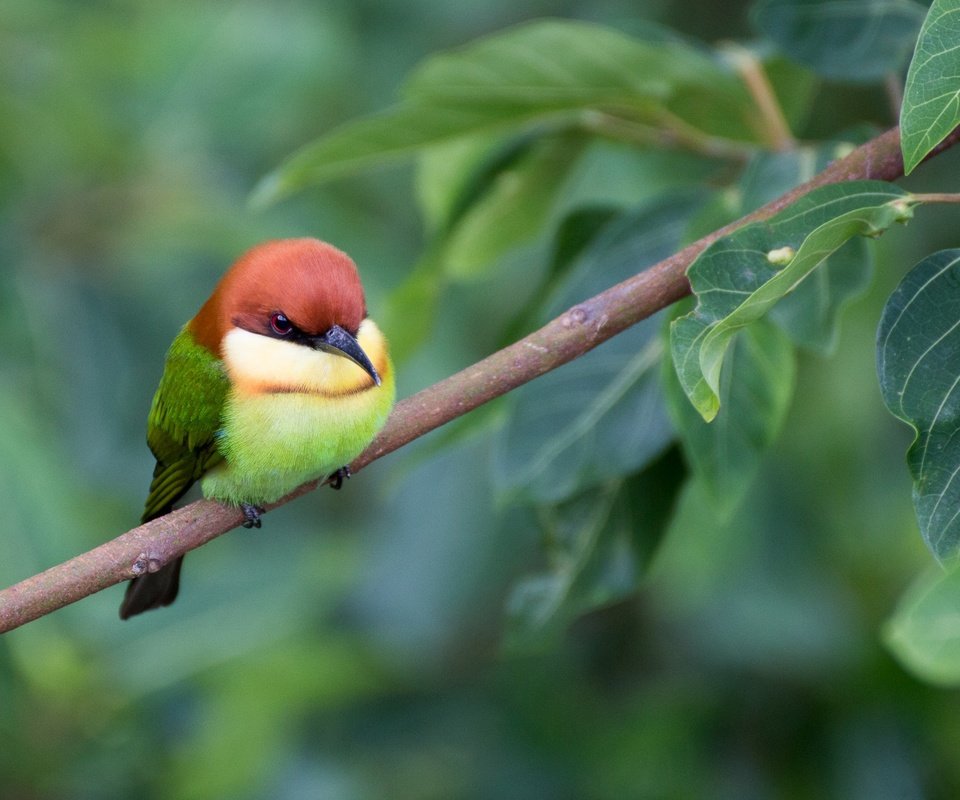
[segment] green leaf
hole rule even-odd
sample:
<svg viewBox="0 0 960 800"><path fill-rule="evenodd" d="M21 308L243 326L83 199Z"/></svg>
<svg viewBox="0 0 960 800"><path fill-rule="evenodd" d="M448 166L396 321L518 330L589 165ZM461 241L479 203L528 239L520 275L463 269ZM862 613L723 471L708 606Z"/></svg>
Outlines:
<svg viewBox="0 0 960 800"><path fill-rule="evenodd" d="M578 258L600 234L602 230L622 213L614 208L604 205L596 206L584 206L572 212L563 219L557 227L553 243L551 262L551 272L555 275L565 275Z"/></svg>
<svg viewBox="0 0 960 800"><path fill-rule="evenodd" d="M716 164L701 157L677 152L639 151L634 147L602 140L585 140L582 135L568 133L534 138L527 134L511 141L478 168L457 197L448 203L448 223L441 233L443 254L448 276L474 277L492 268L508 249L536 237L537 230L545 241L551 239L565 216L584 207L629 208L648 198L687 185L699 185L716 172ZM439 168L433 168L430 175L441 180ZM467 270L455 265L467 262Z"/></svg>
<svg viewBox="0 0 960 800"><path fill-rule="evenodd" d="M382 309L382 325L389 342L392 358L399 363L405 361L426 339L433 328L441 291L438 275L441 266L435 249L427 251L403 282L389 295Z"/></svg>
<svg viewBox="0 0 960 800"><path fill-rule="evenodd" d="M839 338L841 314L846 306L868 288L873 272L873 251L864 239L854 239L844 245L770 311L769 318L786 332L794 343L821 354L833 353Z"/></svg>
<svg viewBox="0 0 960 800"><path fill-rule="evenodd" d="M752 21L760 31L772 40L788 55L826 78L851 81L876 82L891 74L898 74L906 62L926 12L922 5L911 0L761 0L752 10Z"/></svg>
<svg viewBox="0 0 960 800"><path fill-rule="evenodd" d="M472 134L501 132L519 120L506 116L494 118L484 110L467 107L433 108L427 109L414 105L401 105L380 113L346 123L297 151L258 183L251 194L250 203L256 207L262 207L307 186L318 184L414 154L422 148Z"/></svg>
<svg viewBox="0 0 960 800"><path fill-rule="evenodd" d="M405 86L405 98L430 105L467 103L500 111L504 108L577 108L600 105L624 105L645 110L669 97L680 87L707 87L715 80L717 93L736 93L737 80L713 59L678 40L643 41L592 23L554 19L522 24L454 50L431 57L412 73Z"/></svg>
<svg viewBox="0 0 960 800"><path fill-rule="evenodd" d="M769 318L785 330L795 343L823 354L831 352L838 338L841 312L848 303L866 289L873 271L872 251L864 239L854 239L842 247L771 310ZM751 211L813 177L838 156L838 152L849 146L845 143L831 143L815 148L804 147L785 153L760 154L751 161L740 183L743 201L738 217Z"/></svg>
<svg viewBox="0 0 960 800"><path fill-rule="evenodd" d="M544 532L547 561L545 570L518 581L507 602L508 624L503 647L510 652L526 651L552 643L577 616L629 596L639 585L645 568L668 526L675 501L686 474L678 451L674 447L642 472L625 480L589 490L565 502L540 509L540 523Z"/></svg>
<svg viewBox="0 0 960 800"><path fill-rule="evenodd" d="M908 273L887 301L878 330L878 370L883 398L890 411L913 427L917 435L907 454L908 465L913 481L913 500L922 535L937 558L944 562L955 561L960 551L960 440L956 435L960 422L960 271L960 249L937 252L922 260Z"/></svg>
<svg viewBox="0 0 960 800"><path fill-rule="evenodd" d="M939 569L933 569L923 576L905 593L892 617L886 623L883 633L885 644L903 665L923 680L944 686L960 686L960 570L955 569L946 573Z"/></svg>
<svg viewBox="0 0 960 800"><path fill-rule="evenodd" d="M492 176L518 154L519 149L530 145L525 136L519 144L509 137L481 134L463 137L427 148L418 155L415 185L418 203L430 234L442 233L453 223L465 207L486 188Z"/></svg>
<svg viewBox="0 0 960 800"><path fill-rule="evenodd" d="M525 24L426 60L408 79L401 104L388 111L345 124L297 152L255 188L250 202L263 205L298 189L462 138L579 126L591 130L603 130L609 120L675 129L677 118L695 130L684 132L695 137L697 124L717 125L713 111L722 110L725 135L751 139L753 107L745 90L733 74L707 55L676 41L641 42L613 30L582 22L547 20ZM683 107L670 109L672 101Z"/></svg>
<svg viewBox="0 0 960 800"><path fill-rule="evenodd" d="M496 439L494 453L494 472L497 489L506 494L520 494L535 502L557 502L585 488L635 471L661 452L673 437L660 386L661 341L658 332L660 320L653 317L613 338L593 351L515 391L507 420ZM701 201L696 193L650 202L610 223L593 244L586 248L541 313L544 320L676 251L688 217Z"/></svg>
<svg viewBox="0 0 960 800"><path fill-rule="evenodd" d="M804 196L768 220L746 226L710 245L689 268L688 277L698 301L695 310L671 323L671 349L680 382L689 399L707 422L713 419L719 409L719 379L725 351L734 333L765 314L826 258L854 235L876 236L895 222L907 219L912 215L910 195L894 185L873 181L826 185Z"/></svg>
<svg viewBox="0 0 960 800"><path fill-rule="evenodd" d="M596 561L620 561L624 551L608 554L608 559L596 558L598 550L604 550L604 539L621 539L613 531L617 526L611 523L610 517L619 492L619 481L609 486L592 489L564 503L541 509L540 524L545 533L548 562L546 571L518 580L507 601L508 624L504 644L506 650L515 651L542 644L559 633L574 617L598 601L602 602L619 593L611 589L609 580L601 598L589 588L585 591L577 585L582 574ZM625 570L621 567L618 571L621 575Z"/></svg>
<svg viewBox="0 0 960 800"><path fill-rule="evenodd" d="M793 393L795 365L791 342L774 326L762 321L749 326L734 337L727 354L728 366L722 377L721 389L724 411L713 423L706 423L687 400L671 366L665 364L664 379L669 411L682 442L685 455L694 472L706 488L714 507L726 520L739 504L759 468L762 457L781 429Z"/></svg>
<svg viewBox="0 0 960 800"><path fill-rule="evenodd" d="M667 194L668 203L675 193L685 188L713 184L724 172L725 166L701 155L672 151L641 150L625 144L596 139L591 143L577 163L561 196L558 214L564 215L586 206L614 206L625 209Z"/></svg>
<svg viewBox="0 0 960 800"><path fill-rule="evenodd" d="M960 0L934 0L921 29L913 58L908 71L900 117L901 142L905 174L909 174L960 122L960 55L957 48L960 32Z"/></svg>
<svg viewBox="0 0 960 800"><path fill-rule="evenodd" d="M585 143L583 137L567 135L544 139L507 168L498 172L487 190L462 216L445 241L441 256L446 274L456 279L479 277L508 250L533 238L549 218L569 172L575 165Z"/></svg>
<svg viewBox="0 0 960 800"><path fill-rule="evenodd" d="M598 482L634 471L659 454L674 436L663 405L659 369L663 349L657 334L659 318L651 318L598 347L592 352L544 376L517 393L508 421L495 440L494 467L497 489L510 495L519 493L537 502L556 502Z"/></svg>

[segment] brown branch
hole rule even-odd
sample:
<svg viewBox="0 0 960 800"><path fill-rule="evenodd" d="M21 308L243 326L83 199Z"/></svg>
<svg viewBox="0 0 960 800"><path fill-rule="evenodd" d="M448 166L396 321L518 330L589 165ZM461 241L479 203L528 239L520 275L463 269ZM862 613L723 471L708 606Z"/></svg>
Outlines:
<svg viewBox="0 0 960 800"><path fill-rule="evenodd" d="M535 332L460 372L398 403L384 430L351 467L354 472L432 430L589 351L611 337L690 293L685 270L701 251L719 237L748 222L769 217L800 196L823 184L862 179L894 180L904 174L897 130L892 129L851 152L809 181L753 213L693 243L671 257L596 296L578 304ZM0 592L0 634L107 587L152 570L241 524L241 512L203 499L128 532L96 548ZM318 480L302 486L278 502L273 508L316 488ZM959 135L955 131L936 151L952 146Z"/></svg>

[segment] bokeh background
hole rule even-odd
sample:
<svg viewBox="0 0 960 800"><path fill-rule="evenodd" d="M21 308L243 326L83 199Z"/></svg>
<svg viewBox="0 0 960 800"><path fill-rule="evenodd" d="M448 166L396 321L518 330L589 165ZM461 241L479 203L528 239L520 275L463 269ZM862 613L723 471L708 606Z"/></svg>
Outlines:
<svg viewBox="0 0 960 800"><path fill-rule="evenodd" d="M488 437L467 435L440 448L442 432L377 463L337 494L322 490L270 514L262 531L233 533L188 556L180 601L170 609L122 624L116 617L122 586L101 593L0 638L0 799L114 798L511 798L782 797L895 798L960 796L960 697L912 676L883 646L882 629L904 591L932 562L916 530L903 455L911 436L882 406L874 368L874 334L884 299L911 263L935 249L957 245L955 210L933 207L878 242L876 281L847 311L837 352L828 358L802 356L792 412L741 512L722 526L687 496L638 596L580 618L556 643L527 650L503 650L504 606L512 583L539 563L539 533L528 513L498 506L492 495ZM405 72L428 54L528 18L563 16L602 22L628 32L643 21L659 22L706 41L752 36L743 3L491 0L463 5L438 0L262 3L6 0L0 12L0 582L7 585L99 544L136 524L153 465L142 432L166 346L234 257L258 240L289 235L318 235L349 251L361 267L373 314L416 263L424 243L407 165L337 181L254 212L246 202L253 185L294 149L341 122L391 104ZM504 332L485 323L495 286L466 286L449 290L432 340L401 367L399 393L405 396L490 352ZM894 121L883 89L824 83L801 135L821 136L865 120L886 127ZM960 161L950 154L917 171L907 186L949 190Z"/></svg>

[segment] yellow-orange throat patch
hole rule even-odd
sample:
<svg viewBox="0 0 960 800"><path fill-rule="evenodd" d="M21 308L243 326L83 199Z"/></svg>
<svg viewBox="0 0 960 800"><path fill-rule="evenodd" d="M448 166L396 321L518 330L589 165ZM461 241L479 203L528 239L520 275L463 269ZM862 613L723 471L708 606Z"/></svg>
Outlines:
<svg viewBox="0 0 960 800"><path fill-rule="evenodd" d="M331 397L346 395L364 391L375 386L373 380L363 369L347 358L336 354L313 349L301 344L254 333L240 328L232 328L223 339L224 360L234 391L244 394L287 393L303 393ZM372 320L366 318L358 328L357 340L383 380L390 368L386 342L380 330Z"/></svg>

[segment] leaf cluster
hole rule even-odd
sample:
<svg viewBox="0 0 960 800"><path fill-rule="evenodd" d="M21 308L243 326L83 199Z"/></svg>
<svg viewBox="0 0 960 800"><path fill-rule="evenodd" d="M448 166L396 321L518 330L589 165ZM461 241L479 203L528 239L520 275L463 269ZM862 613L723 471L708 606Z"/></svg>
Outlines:
<svg viewBox="0 0 960 800"><path fill-rule="evenodd" d="M955 3L936 0L928 13L916 2L758 0L751 17L763 40L745 47L710 49L653 27L634 37L593 24L556 20L528 23L428 59L407 77L397 106L337 128L297 152L258 186L253 201L266 204L308 186L403 157L415 159L417 192L427 238L423 259L389 300L386 326L401 360L416 352L430 334L441 297L455 285L501 284L505 336L527 329L669 255L699 233L729 222L809 179L863 134L835 131L831 139L800 144L787 126L801 126L817 82L892 83L907 70L901 117L905 166L908 172L960 121L960 63L950 45ZM525 388L472 428L493 428L492 483L503 505L535 508L544 539L545 570L517 584L509 605L514 645L541 641L583 612L626 596L640 584L651 554L670 526L671 513L648 513L651 491L670 500L691 480L705 489L720 520L736 511L783 423L794 389L796 348L828 354L837 342L839 313L870 281L872 256L867 240L910 218L921 198L888 183L866 181L826 186L805 195L772 218L742 227L709 246L688 271L696 307L649 319L594 352ZM925 297L942 297L950 273L951 255L938 256L894 295L881 327L880 373L886 401L920 432L911 454L921 529L939 559L950 560L960 547L960 459L951 444L954 427L953 309ZM916 367L935 348L945 353L934 366Z"/></svg>

